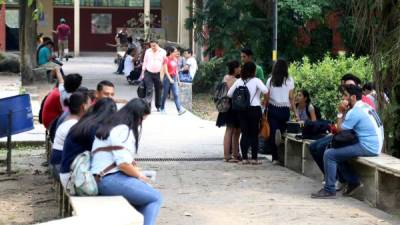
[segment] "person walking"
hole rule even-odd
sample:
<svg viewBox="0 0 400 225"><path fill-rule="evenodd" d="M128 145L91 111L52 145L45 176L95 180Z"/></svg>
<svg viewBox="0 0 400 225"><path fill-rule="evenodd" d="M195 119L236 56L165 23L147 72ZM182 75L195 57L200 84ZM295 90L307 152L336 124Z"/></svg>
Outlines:
<svg viewBox="0 0 400 225"><path fill-rule="evenodd" d="M246 110L240 111L238 115L239 117L240 128L242 133L240 144L243 159L242 164L262 164L258 159L258 154L259 144L258 139L262 114L260 95L262 93L265 95L268 91L267 87L263 83L260 79L255 77L256 73L256 66L253 62L249 62L244 64L241 70L241 78L235 81L235 82L229 90L227 96L232 98L233 95L236 89L241 86L246 86L248 90L250 98L249 106ZM248 150L251 146L252 152L252 161L250 162L248 159Z"/></svg>
<svg viewBox="0 0 400 225"><path fill-rule="evenodd" d="M232 109L232 107L226 112L220 112L217 119L216 124L219 127L224 126L225 124L226 128L224 138L224 162L239 162L239 147L240 129L240 125L238 116L238 112ZM228 89L229 90L237 80L236 76L239 76L241 71L240 64L237 60L233 60L227 64L228 68L228 74L224 76L223 81ZM232 150L232 155L230 154L230 150Z"/></svg>
<svg viewBox="0 0 400 225"><path fill-rule="evenodd" d="M167 48L167 60L165 66L164 64L164 68L165 74L163 80L163 92L161 104L161 112L165 113L165 106L166 100L168 96L169 90L171 89L174 97L174 101L179 115L181 115L187 111L182 107L182 106L179 100L179 87L180 83L178 73L177 74L178 68L178 55L179 51L175 47L171 46Z"/></svg>
<svg viewBox="0 0 400 225"><path fill-rule="evenodd" d="M58 55L60 62L65 56L65 58L68 62L68 37L71 33L71 31L70 26L66 24L66 20L63 18L60 19L60 23L57 27L55 31L52 32L56 34L57 34L58 40Z"/></svg>
<svg viewBox="0 0 400 225"><path fill-rule="evenodd" d="M266 107L268 107L268 120L270 124L270 131L271 136L269 139L269 147L272 154L272 164L279 164L278 157L277 147L280 143L281 139L281 133L286 130L286 123L290 118L290 110L292 110L296 117L297 122L300 119L297 113L294 98L294 80L289 76L288 71L288 65L285 60L279 59L273 66L272 76L267 81L266 85L268 89L268 94L266 97Z"/></svg>
<svg viewBox="0 0 400 225"><path fill-rule="evenodd" d="M161 105L161 78L163 78L164 72L164 66L167 62L166 51L159 46L157 40L150 40L150 48L146 50L143 62L142 71L141 75L140 80L144 80L146 88L146 95L145 99L149 104L151 106L153 95L153 88L154 86L155 98L155 106L157 109L157 111L160 111Z"/></svg>

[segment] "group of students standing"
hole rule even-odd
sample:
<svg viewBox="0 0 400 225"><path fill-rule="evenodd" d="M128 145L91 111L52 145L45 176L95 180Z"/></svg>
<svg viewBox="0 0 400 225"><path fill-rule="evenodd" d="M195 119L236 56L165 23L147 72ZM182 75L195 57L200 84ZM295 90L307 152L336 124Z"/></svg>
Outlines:
<svg viewBox="0 0 400 225"><path fill-rule="evenodd" d="M259 141L260 123L264 108L267 115L270 126L271 137L280 136L282 132L286 129L286 123L290 118L290 111L292 111L297 119L299 116L295 106L294 95L294 80L288 75L288 66L287 62L283 60L279 60L274 64L271 77L265 82L256 75L259 67L252 60L248 60L242 65L237 61L232 61L228 63L228 68L229 72L223 79L229 89L227 93L227 97L232 97L236 89L240 86L246 86L249 92L250 98L250 107L242 111L236 111L231 108L226 112L219 113L217 120L217 126L221 126L226 125L226 130L224 138L224 160L227 162L239 162L241 159L243 164L262 164L258 159ZM268 145L272 154L272 159L274 164L278 163L278 159L277 146L275 142L276 138L269 138ZM243 49L241 55L242 60L253 52L248 49ZM248 159L248 153L250 147L251 149L251 160ZM239 145L241 150L241 158L239 152Z"/></svg>
<svg viewBox="0 0 400 225"><path fill-rule="evenodd" d="M143 122L150 113L150 106L144 99L135 98L126 103L121 109L117 110L116 101L122 102L114 97L114 85L109 81L105 80L98 83L96 90L89 90L81 85L82 77L78 74L70 74L64 77L57 71L58 83L45 99L40 114L42 118L42 122L48 131L55 133L51 152L50 163L51 170L55 178L59 180L65 188L71 180L72 166L76 157L86 151L91 151L92 157L90 168L92 174L99 178L96 183L100 194L107 196L120 195L126 198L130 204L144 215L144 225L152 225L156 223L156 219L162 203L162 195L149 184L150 180L139 169L133 157L138 149L141 130ZM111 151L97 151L105 148ZM112 164L112 169L106 170Z"/></svg>

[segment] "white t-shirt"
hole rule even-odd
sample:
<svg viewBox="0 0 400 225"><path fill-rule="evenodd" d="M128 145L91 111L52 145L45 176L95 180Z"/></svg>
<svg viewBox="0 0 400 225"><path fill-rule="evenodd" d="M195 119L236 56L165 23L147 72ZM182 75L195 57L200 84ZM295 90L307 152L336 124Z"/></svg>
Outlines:
<svg viewBox="0 0 400 225"><path fill-rule="evenodd" d="M63 111L68 111L68 106L67 108L64 104L65 99L69 99L69 98L71 95L71 93L69 93L65 90L64 83L60 83L62 84L59 84L58 88L60 93L60 101Z"/></svg>
<svg viewBox="0 0 400 225"><path fill-rule="evenodd" d="M246 85L249 91L250 95L251 106L259 106L261 105L260 96L261 93L265 94L269 91L268 90L267 88L259 78L253 77L255 78L252 78L248 79ZM229 90L227 94L228 97L232 97L233 94L236 88L244 85L244 81L240 78L235 81L235 82Z"/></svg>
<svg viewBox="0 0 400 225"><path fill-rule="evenodd" d="M268 79L266 85L267 88L270 93L269 103L275 106L284 106L289 107L291 106L289 98L289 91L294 89L294 79L289 76L287 80L283 82L282 86L280 87L276 87L271 85L271 78Z"/></svg>
<svg viewBox="0 0 400 225"><path fill-rule="evenodd" d="M192 78L193 79L197 71L198 67L196 59L193 57L191 57L187 59L186 60L185 64L189 66L189 73Z"/></svg>
<svg viewBox="0 0 400 225"><path fill-rule="evenodd" d="M91 171L94 174L98 174L110 165L115 162L117 166L123 163L132 163L134 159L133 157L135 146L134 148L135 139L132 130L131 131L127 125L119 125L111 129L110 133L108 138L104 140L99 139L96 137L93 143L92 147L92 151L93 151L100 147L115 146L120 146L125 147L125 149L108 152L101 151L95 154L94 155L92 160ZM107 174L116 172L120 169L117 167L107 172Z"/></svg>
<svg viewBox="0 0 400 225"><path fill-rule="evenodd" d="M133 57L130 55L126 55L124 62L124 67L123 74L124 72L125 76L129 76L131 72L132 71L134 70Z"/></svg>
<svg viewBox="0 0 400 225"><path fill-rule="evenodd" d="M60 124L56 131L55 137L54 140L53 149L61 151L63 150L64 142L67 135L71 127L77 123L78 121L78 119L74 119L76 118L67 120Z"/></svg>

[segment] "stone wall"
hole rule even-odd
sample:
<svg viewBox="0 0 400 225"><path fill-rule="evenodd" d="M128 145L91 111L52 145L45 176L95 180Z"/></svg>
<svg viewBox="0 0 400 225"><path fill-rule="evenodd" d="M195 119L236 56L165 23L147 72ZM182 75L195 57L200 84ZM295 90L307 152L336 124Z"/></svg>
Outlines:
<svg viewBox="0 0 400 225"><path fill-rule="evenodd" d="M179 98L183 107L188 110L192 110L192 83L184 83L182 82L179 88Z"/></svg>

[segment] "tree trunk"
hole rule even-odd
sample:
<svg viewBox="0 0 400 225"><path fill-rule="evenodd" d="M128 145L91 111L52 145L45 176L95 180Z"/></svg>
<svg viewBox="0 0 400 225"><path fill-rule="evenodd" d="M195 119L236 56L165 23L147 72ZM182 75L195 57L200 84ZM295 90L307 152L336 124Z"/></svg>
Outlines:
<svg viewBox="0 0 400 225"><path fill-rule="evenodd" d="M35 8L35 2L30 6L28 5L28 1L20 1L20 34L19 38L20 54L20 68L21 74L22 84L31 84L34 80L33 68L37 67L36 66L36 22L33 18L33 12Z"/></svg>

